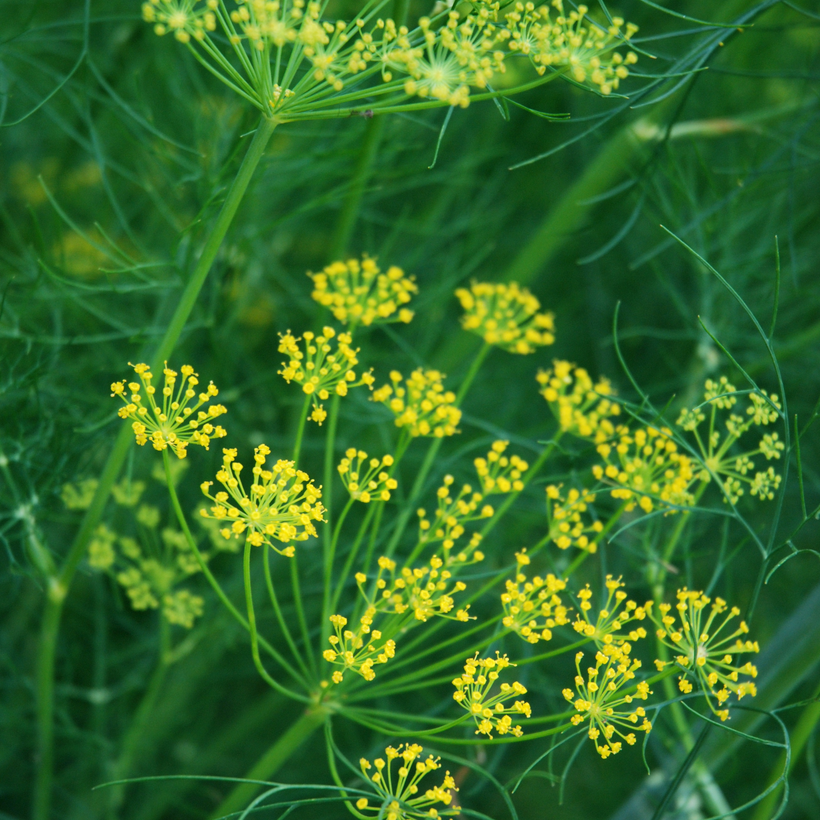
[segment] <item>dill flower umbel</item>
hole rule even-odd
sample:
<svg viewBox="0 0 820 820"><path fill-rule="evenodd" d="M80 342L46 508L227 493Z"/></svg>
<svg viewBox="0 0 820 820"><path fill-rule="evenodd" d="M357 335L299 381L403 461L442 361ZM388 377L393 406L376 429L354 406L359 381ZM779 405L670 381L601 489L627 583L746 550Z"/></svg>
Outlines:
<svg viewBox="0 0 820 820"><path fill-rule="evenodd" d="M502 621L504 626L514 631L530 644L551 640L554 628L569 623L568 611L559 594L566 588L566 582L549 573L543 578L535 575L530 581L522 569L531 562L524 549L516 554L517 568L515 580L506 580L506 589L501 598L505 616Z"/></svg>
<svg viewBox="0 0 820 820"><path fill-rule="evenodd" d="M263 444L254 449L254 465L249 493L245 488L241 479L242 464L236 461L237 450L223 449L223 466L215 477L225 489L211 496L210 488L214 482L203 482L200 489L214 503L210 510L202 509L200 515L228 525L219 530L224 539L237 538L247 531L247 540L254 546L265 544L286 557L291 557L296 553L293 545L280 549L272 541L288 544L293 541L303 541L317 534L314 521L323 522L324 508L320 501L322 489L315 487L306 472L296 469L293 461L277 460L270 469L266 468L266 458L272 451Z"/></svg>
<svg viewBox="0 0 820 820"><path fill-rule="evenodd" d="M428 518L426 508L417 509L419 521L419 544L430 545L437 542L442 542L444 553L449 554L458 539L465 534L465 524L477 520L492 517L494 510L490 504L480 504L484 499L483 494L473 491L472 485L464 484L454 498L451 489L454 483L453 475L445 475L442 484L437 491L437 508L432 519ZM470 543L470 550L480 542Z"/></svg>
<svg viewBox="0 0 820 820"><path fill-rule="evenodd" d="M577 726L588 720L588 736L592 739L599 754L605 759L621 750L623 741L613 738L618 737L633 746L636 742L635 731L649 732L652 728L643 707L629 708L635 699L646 700L651 692L646 682L639 682L633 694L622 693L642 664L639 660L631 660L629 656L629 643L619 647L611 645L595 653L595 667L588 667L586 679L581 672L580 663L584 656L584 652L578 652L575 658L577 674L575 678L575 691L567 688L561 692L577 711L570 721Z"/></svg>
<svg viewBox="0 0 820 820"><path fill-rule="evenodd" d="M475 458L474 463L485 496L493 494L507 493L512 491L519 492L524 489L523 476L529 467L528 463L516 455L509 456L503 455L510 442L499 439L493 443L485 458Z"/></svg>
<svg viewBox="0 0 820 820"><path fill-rule="evenodd" d="M156 388L152 383L153 376L147 364L132 365L142 384L131 382L126 385L126 381L111 383L111 395L120 397L125 404L117 411L120 418L133 420L132 427L138 445L143 446L150 440L155 450L161 451L170 447L179 458L186 458L188 445L194 443L208 449L211 439L225 437L226 431L220 426L211 424L212 420L227 412L226 408L219 404L213 405L204 410L199 409L219 393L212 381L205 391L197 395L195 388L199 383L197 375L189 364L181 367L182 378L177 387L178 373L167 367L167 361L163 371L164 377L161 408L155 401ZM147 396L147 407L143 401L142 388Z"/></svg>
<svg viewBox="0 0 820 820"><path fill-rule="evenodd" d="M734 631L727 625L741 613L737 607L728 608L726 601L718 597L713 599L698 591L690 591L685 587L677 592L677 624L671 603L660 603L658 615L653 617L658 627L657 636L662 643L676 652L675 661L685 674L679 679L679 688L684 694L693 690L690 677L695 678L701 687L713 712L724 722L729 716L729 710L725 708L714 709L712 697L716 698L718 706L722 708L733 692L740 699L746 695L756 696L756 687L752 680L740 680L741 675L754 679L757 675L757 669L750 661L740 666L735 656L759 651L759 644L743 638L749 631L745 621L741 620ZM656 660L656 666L662 671L670 662Z"/></svg>
<svg viewBox="0 0 820 820"><path fill-rule="evenodd" d="M428 818L450 817L460 814L459 808L449 809L454 792L458 791L454 780L448 770L441 785L430 787L422 792L419 783L425 776L441 768L440 759L428 755L427 759L422 758L423 748L417 744L401 744L396 748L388 746L385 750L385 758L376 758L372 763L364 758L360 759L360 766L365 780L375 788L378 796L372 803L365 796L356 800L356 808L361 812L367 812L386 820L424 820ZM399 764L394 774L394 761Z"/></svg>
<svg viewBox="0 0 820 820"><path fill-rule="evenodd" d="M289 332L280 335L279 352L289 355L289 362L282 362L282 370L278 371L289 384L292 380L301 385L304 393L311 396L313 400L312 420L321 424L328 415L318 400L325 401L332 392L339 396L345 396L350 388L362 385L372 386L373 378L370 372L365 372L357 382L354 368L358 363L357 355L358 349L351 348L352 338L349 333L341 333L336 340L336 350L330 342L337 336L332 327L324 327L322 333L317 335L307 330L301 338L295 337ZM298 343L304 339L304 353Z"/></svg>
<svg viewBox="0 0 820 820"><path fill-rule="evenodd" d="M782 478L771 466L763 471L755 470L754 457L761 455L768 461L779 459L785 447L776 432L762 434L756 448L738 452L735 446L744 435L755 427L767 426L777 420L780 406L777 395L749 393L745 417L734 410L738 402L735 388L724 375L716 382L710 379L705 382L704 404L692 409L683 409L676 424L694 435L704 467L697 476L701 481L709 482L713 474L721 480L725 500L735 504L747 489L753 497L772 500ZM709 417L706 431L701 429ZM722 417L724 430L718 429ZM707 403L710 407L706 413L703 408Z"/></svg>
<svg viewBox="0 0 820 820"><path fill-rule="evenodd" d="M406 277L400 268L391 265L383 274L374 259L364 255L363 260L351 259L335 262L325 267L321 273L308 273L314 284L312 298L320 304L330 309L337 320L353 327L359 324L366 326L397 321L407 323L412 320L414 313L405 306L418 291L414 277Z"/></svg>
<svg viewBox="0 0 820 820"><path fill-rule="evenodd" d="M517 737L523 736L523 731L520 725L513 725L511 715L531 716L531 708L528 702L516 699L511 706L507 705L512 700L526 694L528 690L518 682L497 684L500 672L512 665L507 656L496 653L496 658L479 658L478 653L466 661L463 674L452 681L456 690L453 696L454 700L474 718L477 727L475 733L485 735L491 739L493 730L502 735L510 733Z"/></svg>
<svg viewBox="0 0 820 820"><path fill-rule="evenodd" d="M625 500L625 511L632 511L637 505L645 512L651 512L659 502L663 506L686 507L694 504L694 499L689 489L695 480L694 463L688 456L679 452L668 428L647 427L631 432L624 427L619 428L619 435L614 441L597 445L597 452L604 458L605 466L597 464L592 467L595 478L616 485L611 492L612 497Z"/></svg>
<svg viewBox="0 0 820 820"><path fill-rule="evenodd" d="M367 457L367 452L351 448L346 451L337 468L343 484L350 494L352 499L365 503L375 500L386 501L390 499L391 493L398 485L396 480L390 477L388 470L394 463L393 456L388 454L381 459L373 458L369 460L366 470L362 471L362 466Z"/></svg>
<svg viewBox="0 0 820 820"><path fill-rule="evenodd" d="M614 644L620 646L646 637L647 633L642 625L627 632L623 631L626 625L633 621L643 621L647 616L647 607L638 606L634 601L629 600L620 579L614 579L612 575L607 575L605 583L607 591L607 599L603 608L599 610L594 622L590 617L592 593L588 585L578 593L579 605L579 612L573 625L575 631L595 641L599 648Z"/></svg>
<svg viewBox="0 0 820 820"><path fill-rule="evenodd" d="M343 667L334 671L331 677L333 682L337 684L342 682L346 671L351 670L360 675L368 682L375 678L374 665L386 663L395 656L396 645L394 640L384 638L382 632L371 627L377 612L375 608L369 606L362 616L356 632L346 628L348 619L338 613L329 617L336 633L327 638L333 648L323 651L323 658L330 663Z"/></svg>
<svg viewBox="0 0 820 820"><path fill-rule="evenodd" d="M427 436L444 437L458 433L457 426L461 418L461 412L455 405L455 394L443 388L444 375L436 370L426 370L418 367L406 380L398 371L391 371L390 376L391 384L386 384L374 391L371 397L372 401L379 402L388 407L394 415L396 427L404 428L412 437Z"/></svg>
<svg viewBox="0 0 820 820"><path fill-rule="evenodd" d="M549 485L546 487L547 515L550 537L559 549L565 550L573 546L591 554L595 554L604 526L600 520L586 520L590 505L595 502L596 495L587 491L571 488L564 497L559 486Z"/></svg>
<svg viewBox="0 0 820 820"><path fill-rule="evenodd" d="M615 394L608 380L602 378L594 383L586 370L566 361L554 360L552 369L538 372L536 378L541 388L540 392L549 405L562 431L584 438L605 440L614 434L615 429L609 419L620 414L620 406L609 398Z"/></svg>
<svg viewBox="0 0 820 820"><path fill-rule="evenodd" d="M496 345L511 353L524 354L534 353L537 347L554 344L554 318L552 313L539 313L540 305L538 299L527 290L516 283L481 283L473 282L470 289L460 288L454 292L466 314L462 318L462 327L482 337L489 344Z"/></svg>

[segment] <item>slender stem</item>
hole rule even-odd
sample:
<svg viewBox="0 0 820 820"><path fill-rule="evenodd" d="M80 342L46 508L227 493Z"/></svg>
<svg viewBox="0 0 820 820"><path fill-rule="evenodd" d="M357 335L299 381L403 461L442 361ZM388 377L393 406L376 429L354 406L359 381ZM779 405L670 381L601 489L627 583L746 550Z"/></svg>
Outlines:
<svg viewBox="0 0 820 820"><path fill-rule="evenodd" d="M264 667L259 654L259 644L252 593L250 569L250 556L252 547L250 541L246 540L244 551L243 570L245 589L245 596L249 628L251 640L252 655L255 667L265 682L281 693L306 703L310 702L309 698L299 694L291 692L273 679Z"/></svg>
<svg viewBox="0 0 820 820"><path fill-rule="evenodd" d="M325 449L323 484L323 502L326 509L326 520L331 522L332 510L332 485L336 435L339 412L340 396L334 392L331 402L329 413L329 423ZM331 528L326 526L323 536L323 540L325 551L329 549L331 538Z"/></svg>
<svg viewBox="0 0 820 820"><path fill-rule="evenodd" d="M249 780L269 780L279 769L310 736L327 720L328 714L325 709L312 707L306 710L263 754L245 776ZM263 787L257 783L244 783L237 786L214 811L211 815L212 820L225 817L242 810Z"/></svg>
<svg viewBox="0 0 820 820"><path fill-rule="evenodd" d="M305 614L302 598L298 567L298 552L290 559L291 582L294 599L294 604L302 635L304 650L307 655L310 666L315 677L317 672L316 663L312 649L312 644Z"/></svg>
<svg viewBox="0 0 820 820"><path fill-rule="evenodd" d="M293 455L294 464L298 467L300 454L305 426L309 409L312 402L311 395L307 394L302 406L296 434Z"/></svg>
<svg viewBox="0 0 820 820"><path fill-rule="evenodd" d="M41 629L36 674L37 766L34 787L32 820L49 820L53 759L54 672L56 649L64 602L89 541L101 518L108 498L133 440L133 431L123 424L100 476L99 484L59 573L49 579ZM263 117L210 232L202 253L187 283L152 361L152 369L157 370L171 354L194 306L225 236L278 121Z"/></svg>
<svg viewBox="0 0 820 820"><path fill-rule="evenodd" d="M336 524L324 562L324 582L322 616L322 636L320 646L326 646L326 640L330 633L329 618L331 614L330 609L331 605L333 569L336 548L342 525L354 503L354 499L350 497L342 511Z"/></svg>

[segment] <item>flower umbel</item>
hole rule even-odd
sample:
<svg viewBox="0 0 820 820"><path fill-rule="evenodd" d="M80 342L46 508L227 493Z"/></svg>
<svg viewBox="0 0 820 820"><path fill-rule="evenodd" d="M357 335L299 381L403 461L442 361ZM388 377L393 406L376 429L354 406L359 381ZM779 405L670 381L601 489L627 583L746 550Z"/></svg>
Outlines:
<svg viewBox="0 0 820 820"><path fill-rule="evenodd" d="M546 490L548 523L550 536L558 548L564 550L573 546L591 554L595 554L604 526L600 520L587 520L590 505L594 503L596 496L584 490L580 491L572 487L564 497L559 486L547 485Z"/></svg>
<svg viewBox="0 0 820 820"><path fill-rule="evenodd" d="M474 282L469 289L459 288L455 293L465 312L461 322L464 328L480 336L489 344L496 345L509 352L519 354L533 353L538 347L554 344L554 318L552 313L541 313L539 300L527 290L516 283L478 283Z"/></svg>
<svg viewBox="0 0 820 820"><path fill-rule="evenodd" d="M496 651L496 658L479 658L478 653L466 661L463 674L452 681L456 690L453 697L474 719L477 727L475 733L485 735L491 739L493 730L502 735L510 733L517 737L523 736L521 725L513 725L511 715L531 716L531 708L528 702L516 699L511 706L506 705L512 700L526 694L528 690L518 682L497 684L499 673L508 667L513 666L506 655L501 655Z"/></svg>
<svg viewBox="0 0 820 820"><path fill-rule="evenodd" d="M672 612L672 604L660 603L658 616L653 618L658 626L657 635L661 642L678 653L674 658L685 674L679 680L679 689L688 694L693 688L689 677L694 677L699 683L713 712L724 721L729 717L729 710L725 708L714 709L712 696L722 708L733 692L740 699L746 695L756 696L756 687L752 680L741 681L740 675L755 679L758 670L750 661L740 666L735 659L736 655L759 652L759 644L743 638L750 631L742 619L732 633L728 624L741 613L737 607L728 608L727 603L719 597L713 599L698 591L690 591L685 587L677 592L677 602L674 606L679 624ZM656 660L656 665L660 671L671 662Z"/></svg>
<svg viewBox="0 0 820 820"><path fill-rule="evenodd" d="M507 493L512 491L519 492L524 489L523 475L529 467L528 463L516 455L509 456L503 455L510 442L498 440L493 443L485 458L476 458L474 462L485 496L493 494Z"/></svg>
<svg viewBox="0 0 820 820"><path fill-rule="evenodd" d="M329 617L336 634L328 637L332 649L324 650L323 657L327 662L343 667L333 672L332 682L338 684L344 680L344 671L351 670L359 674L367 681L372 681L376 675L373 669L373 665L386 663L395 656L396 645L394 640L384 638L381 631L372 629L373 620L377 613L375 608L369 607L362 616L356 633L346 628L348 621L344 616L336 614Z"/></svg>
<svg viewBox="0 0 820 820"><path fill-rule="evenodd" d="M443 388L444 375L438 371L418 368L406 379L397 371L391 371L390 376L391 384L386 384L374 391L371 399L386 405L394 415L396 427L404 428L412 437L427 436L444 437L458 433L457 426L461 418L461 412L455 405L455 394Z"/></svg>
<svg viewBox="0 0 820 820"><path fill-rule="evenodd" d="M186 458L188 445L193 443L208 449L211 439L225 437L226 431L220 426L211 424L212 420L227 412L226 408L219 404L213 405L204 410L199 409L219 393L212 381L205 391L198 394L194 388L199 384L197 375L189 364L181 367L182 378L177 387L178 373L168 367L165 363L161 407L155 400L156 387L152 383L153 376L147 364L132 365L142 384L124 381L111 384L111 395L120 397L126 404L117 411L120 418L133 420L132 427L138 445L143 446L150 440L155 450L161 451L170 447L179 458ZM147 407L144 402L142 392L143 387L147 398Z"/></svg>
<svg viewBox="0 0 820 820"><path fill-rule="evenodd" d="M314 284L312 298L320 304L330 309L337 320L353 327L359 324L366 326L391 322L410 322L415 314L405 306L418 291L413 277L406 277L400 268L392 266L382 273L374 259L366 256L361 261L354 259L335 262L327 266L319 273L308 273Z"/></svg>
<svg viewBox="0 0 820 820"><path fill-rule="evenodd" d="M200 515L228 525L219 530L224 539L239 538L247 529L247 539L254 546L266 544L281 554L292 558L296 549L291 545L281 549L272 542L288 543L294 541L303 541L317 534L314 521L323 522L324 508L320 501L321 489L314 486L308 475L295 467L293 461L277 460L270 470L266 468L266 458L272 451L263 443L254 450L254 464L250 489L246 490L241 479L242 464L236 461L237 450L224 448L223 465L216 477L225 489L211 496L210 488L214 482L204 482L201 486L203 493L214 503L209 512L203 508Z"/></svg>
<svg viewBox="0 0 820 820"><path fill-rule="evenodd" d="M575 691L565 688L562 693L578 712L570 720L575 726L589 720L588 736L592 739L599 754L605 759L612 754L617 754L622 748L622 740L614 739L616 735L632 746L636 741L635 731L649 732L652 728L643 707L629 708L635 699L646 700L651 692L646 682L639 682L633 694L622 694L621 690L627 687L641 665L640 660L631 660L629 656L629 643L619 647L611 645L595 653L595 666L587 668L587 679L582 675L580 665L585 653L578 652L575 658L577 674L575 678ZM622 729L628 730L625 735Z"/></svg>
<svg viewBox="0 0 820 820"><path fill-rule="evenodd" d="M607 599L603 608L599 610L594 623L590 617L592 593L588 585L578 593L579 605L579 613L573 625L575 631L595 641L599 649L612 644L621 646L628 641L634 642L647 636L646 630L640 626L627 632L623 631L627 623L637 620L642 621L646 618L648 607L640 607L634 601L629 600L620 579L614 579L612 575L607 575L605 583L607 591Z"/></svg>
<svg viewBox="0 0 820 820"><path fill-rule="evenodd" d="M378 795L376 800L371 801L364 797L358 799L355 806L358 810L386 820L422 820L433 818L456 816L461 812L458 808L449 809L453 797L452 792L458 791L454 780L448 770L441 785L430 787L422 792L419 783L428 774L440 769L440 758L421 758L423 748L417 744L401 744L396 748L388 746L385 750L385 759L378 758L371 762L363 757L359 762L365 780L373 785ZM394 761L398 762L398 769L394 770Z"/></svg>

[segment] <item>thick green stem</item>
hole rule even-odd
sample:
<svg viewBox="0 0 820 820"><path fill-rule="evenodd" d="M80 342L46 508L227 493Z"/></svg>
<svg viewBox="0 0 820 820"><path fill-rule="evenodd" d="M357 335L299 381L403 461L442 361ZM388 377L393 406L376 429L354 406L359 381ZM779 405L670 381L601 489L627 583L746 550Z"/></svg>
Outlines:
<svg viewBox="0 0 820 820"><path fill-rule="evenodd" d="M321 708L310 708L303 713L266 751L246 774L247 780L269 780L294 753L326 720L328 715L327 711ZM263 787L256 783L243 783L236 787L217 808L211 815L212 820L230 815L232 813L241 811Z"/></svg>
<svg viewBox="0 0 820 820"><path fill-rule="evenodd" d="M50 810L53 758L54 671L56 647L64 602L91 537L101 518L107 501L133 439L133 433L128 425L123 424L100 476L99 483L79 530L58 573L49 579L41 629L36 675L37 765L34 785L32 820L48 820ZM263 117L211 230L201 255L187 283L152 361L152 369L159 369L172 352L196 302L219 249L278 121Z"/></svg>

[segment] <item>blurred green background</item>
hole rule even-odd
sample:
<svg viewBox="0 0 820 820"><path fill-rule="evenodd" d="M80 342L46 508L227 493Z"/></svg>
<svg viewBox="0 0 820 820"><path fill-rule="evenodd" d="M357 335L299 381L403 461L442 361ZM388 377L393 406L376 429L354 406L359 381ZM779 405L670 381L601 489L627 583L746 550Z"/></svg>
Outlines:
<svg viewBox="0 0 820 820"><path fill-rule="evenodd" d="M217 384L230 411L231 446L289 446L301 397L278 377L277 332L302 330L323 320L305 275L344 253L371 254L416 276L420 290L413 324L370 333L360 355L382 383L391 367L438 366L459 382L478 344L459 329L454 288L471 280L520 280L556 315L557 344L529 358L493 352L466 401L462 437L447 442L438 473L464 471L492 437L510 438L523 453L550 435L547 408L535 390L534 371L560 356L611 378L626 399L637 398L613 346L613 316L619 303L619 341L633 378L659 407L696 401L704 378L726 372L741 386L743 381L698 322L702 321L764 389L778 391L771 360L749 317L713 275L660 226L674 232L726 277L768 330L776 292L776 236L782 273L774 345L786 386L789 412L800 428L810 421L820 394L820 220L820 16L806 4L697 1L675 5L676 17L646 3L626 1L609 10L637 23L643 55L625 89L632 99L605 99L558 81L514 99L529 109L572 117L556 124L511 104L480 103L454 112L443 135L444 111L286 125L276 130L174 356ZM97 474L118 429L108 389L162 332L255 125L255 114L214 80L171 37L157 38L128 0L5 2L0 3L0 424L0 556L0 818L28 817L35 757L32 679L44 589L31 555L31 538L39 539L60 559L80 521L59 499L64 483ZM108 780L156 659L156 613L133 613L115 586L83 566L67 601L57 658L54 818L206 818L229 789L219 782L162 781L130 787L118 808L92 787ZM188 654L174 666L140 732L129 773L242 776L294 715L294 707L271 695L252 667L245 639L209 597L203 627L193 631ZM684 755L660 733L649 740L650 776L635 752L604 762L585 748L568 774L560 803L557 779L567 758L556 755L555 772L526 780L514 798L522 819L649 818ZM817 660L796 671L788 663L820 616L820 561L807 551L782 566L762 590L752 624L777 696L761 708L783 707L817 695ZM732 553L718 582L723 594L745 607L759 578L760 555L741 528L712 515L695 518L684 569L694 583L709 584L720 542ZM728 747L732 736L714 729L704 754L730 806L753 799L776 762L777 751L749 743ZM344 444L384 449L394 428L381 409L354 395L343 404ZM794 769L786 818L820 818L820 783L813 735ZM539 538L543 500L534 491L495 539L505 555ZM478 750L476 759L505 783L548 747ZM276 777L289 782L327 782L321 738L297 754ZM641 536L631 530L604 552L597 568L638 578ZM820 501L817 433L812 427L800 443L808 509ZM780 545L803 518L793 472L772 544ZM711 814L685 780L663 817L698 818ZM507 816L495 792L477 780L463 784L461 798L495 817ZM192 457L185 492L190 507L198 501L198 482L214 472L220 449ZM773 527L774 507L751 504L743 512L765 542ZM355 759L370 741L358 728L340 724L336 739ZM239 589L238 566L226 555L215 568L230 588ZM154 461L143 451L131 453L127 469L145 477ZM818 527L812 520L795 539L795 548L817 548ZM343 817L341 806L302 809L301 817ZM314 436L304 451L320 473L322 441ZM736 22L743 14L753 26L715 28L702 21ZM798 706L779 715L792 726L804 709ZM544 671L529 687L557 687ZM346 1L332 11L347 18L358 9ZM757 730L779 740L773 719ZM162 487L154 483L148 497L162 504ZM429 11L412 2L411 16Z"/></svg>

